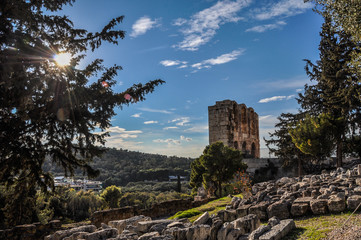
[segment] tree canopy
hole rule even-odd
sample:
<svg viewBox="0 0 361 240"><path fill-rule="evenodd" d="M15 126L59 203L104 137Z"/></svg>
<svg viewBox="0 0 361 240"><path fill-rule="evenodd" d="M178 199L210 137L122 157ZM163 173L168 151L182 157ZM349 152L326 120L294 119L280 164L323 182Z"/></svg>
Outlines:
<svg viewBox="0 0 361 240"><path fill-rule="evenodd" d="M126 32L115 29L123 21L123 15L112 19L98 32L89 32L84 29L76 29L68 17L54 14L66 5L71 5L75 0L3 0L0 4L0 99L0 183L10 185L14 184L23 185L22 191L32 192L36 184L46 191L48 187L54 187L51 175L41 169L46 156L50 156L53 162L64 168L67 174L73 174L75 168L80 168L91 177L97 175L97 171L90 167L89 163L95 156L99 156L103 152L96 144L105 144L105 137L109 135L106 131L111 125L110 118L115 115L114 108L144 100L146 94L152 92L156 86L164 82L158 79L144 84L135 84L123 92L118 93L113 91L112 87L116 84L116 76L121 67L117 65L110 67L104 67L102 59L95 59L83 69L79 69L79 62L85 58L85 53L89 48L92 52L106 42L118 44L118 40L124 38ZM67 53L71 55L71 59L68 65L62 66L56 63L53 56L61 53ZM96 133L95 129L100 129L103 133ZM95 81L89 80L97 77Z"/></svg>
<svg viewBox="0 0 361 240"><path fill-rule="evenodd" d="M221 142L217 142L210 145L205 148L202 155L194 161L191 165L191 174L190 185L194 188L196 188L203 184L207 190L209 184L218 189L218 196L222 198L222 184L232 179L237 171L245 170L247 166L242 161L242 153L238 150L226 146Z"/></svg>
<svg viewBox="0 0 361 240"><path fill-rule="evenodd" d="M359 77L355 72L351 63L355 54L358 50L361 42L359 38L356 42L354 36L335 22L331 11L324 9L322 11L316 10L325 18L320 33L321 40L319 46L319 53L320 59L314 63L309 60L305 60L306 64L305 68L306 72L313 84L306 84L304 88L304 93L299 94L298 102L301 107L298 114L285 114L281 115L280 122L276 127L281 128L271 135L271 140L266 140L267 146L275 145L279 148L272 151L285 158L292 160L292 155L299 159L299 169L302 162L294 147L297 147L302 153L302 159L306 159L313 160L314 158L321 159L327 156L331 156L335 151L337 156L337 166L342 166L342 159L344 155L345 143L349 146L355 145L350 142L360 135L360 109L361 105L360 98L361 88Z"/></svg>

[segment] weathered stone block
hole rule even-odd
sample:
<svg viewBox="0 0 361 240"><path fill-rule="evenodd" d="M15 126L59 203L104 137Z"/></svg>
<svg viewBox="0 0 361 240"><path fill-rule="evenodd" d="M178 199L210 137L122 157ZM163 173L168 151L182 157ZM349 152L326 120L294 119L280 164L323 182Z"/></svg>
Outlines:
<svg viewBox="0 0 361 240"><path fill-rule="evenodd" d="M237 218L243 217L247 215L248 215L248 209L252 206L250 205L241 205L243 206L239 206L236 210L236 214Z"/></svg>
<svg viewBox="0 0 361 240"><path fill-rule="evenodd" d="M250 234L248 239L251 240L258 240L260 236L264 235L263 234L271 229L271 226L267 225L262 225L259 227L254 231Z"/></svg>
<svg viewBox="0 0 361 240"><path fill-rule="evenodd" d="M161 235L157 232L148 232L150 233L146 233L142 235L137 239L140 240L148 240L154 238L152 237L157 237Z"/></svg>
<svg viewBox="0 0 361 240"><path fill-rule="evenodd" d="M200 225L204 224L208 221L210 217L208 212L206 212L204 213L193 222L194 225Z"/></svg>
<svg viewBox="0 0 361 240"><path fill-rule="evenodd" d="M305 203L293 203L291 207L291 212L292 216L293 216L297 217L306 215L307 212L310 208L309 204Z"/></svg>
<svg viewBox="0 0 361 240"><path fill-rule="evenodd" d="M317 215L324 214L326 214L328 210L327 203L328 205L328 201L324 199L315 199L310 202L310 207L312 212Z"/></svg>
<svg viewBox="0 0 361 240"><path fill-rule="evenodd" d="M126 227L131 225L135 227L136 226L138 222L143 221L149 221L152 219L149 217L145 217L147 216L139 215L141 216L136 216L126 219L122 220L110 221L108 223L109 226L115 228L120 232L118 233L122 233L125 228L126 230Z"/></svg>
<svg viewBox="0 0 361 240"><path fill-rule="evenodd" d="M142 221L138 222L136 227L136 231L141 233L145 233L154 225L164 223L170 224L168 223L174 222L171 220L153 220L151 221Z"/></svg>
<svg viewBox="0 0 361 240"><path fill-rule="evenodd" d="M344 211L346 206L344 197L342 198L335 196L331 196L329 200L328 201L328 208L330 212L337 213L342 212Z"/></svg>
<svg viewBox="0 0 361 240"><path fill-rule="evenodd" d="M257 215L253 214L250 214L246 216L235 220L235 221L232 222L234 227L235 228L240 229L242 234L250 233L258 228L260 224L260 221Z"/></svg>
<svg viewBox="0 0 361 240"><path fill-rule="evenodd" d="M92 225L85 225L87 226L83 226L75 228L74 228L67 230L62 230L58 231L51 235L45 237L45 240L60 240L66 237L68 237L78 232L83 232L92 233L96 231L96 226Z"/></svg>
<svg viewBox="0 0 361 240"><path fill-rule="evenodd" d="M118 233L118 230L114 228L107 228L109 229L104 229L96 232L90 233L89 233L86 235L84 237L85 240L94 240L105 239L117 237Z"/></svg>
<svg viewBox="0 0 361 240"><path fill-rule="evenodd" d="M259 237L259 240L278 240L284 237L291 231L296 227L294 222L293 219L286 219L288 220L283 220L279 222L281 223L273 227L272 228L270 231Z"/></svg>
<svg viewBox="0 0 361 240"><path fill-rule="evenodd" d="M285 219L289 218L289 213L288 206L287 202L284 202L280 201L275 203L274 203L267 207L267 213L269 218L274 216L280 219Z"/></svg>
<svg viewBox="0 0 361 240"><path fill-rule="evenodd" d="M348 209L353 211L354 210L358 207L361 202L361 196L357 195L354 195L350 197L347 200L347 207ZM357 209L360 210L361 210L361 208Z"/></svg>
<svg viewBox="0 0 361 240"><path fill-rule="evenodd" d="M267 214L267 208L269 204L265 202L262 202L258 204L249 208L249 214L253 214L257 215L260 220L266 220L268 219Z"/></svg>
<svg viewBox="0 0 361 240"><path fill-rule="evenodd" d="M211 231L211 227L208 225L198 225L190 227L186 233L186 239L189 240L207 240L209 236Z"/></svg>

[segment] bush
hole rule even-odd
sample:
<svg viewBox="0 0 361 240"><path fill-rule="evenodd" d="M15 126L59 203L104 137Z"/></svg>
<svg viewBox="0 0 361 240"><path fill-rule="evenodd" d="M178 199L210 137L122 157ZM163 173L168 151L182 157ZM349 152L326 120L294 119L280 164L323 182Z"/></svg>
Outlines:
<svg viewBox="0 0 361 240"><path fill-rule="evenodd" d="M119 201L122 195L121 190L122 189L118 187L113 185L112 186L108 186L101 194L100 196L106 203L108 208L118 208L119 206Z"/></svg>

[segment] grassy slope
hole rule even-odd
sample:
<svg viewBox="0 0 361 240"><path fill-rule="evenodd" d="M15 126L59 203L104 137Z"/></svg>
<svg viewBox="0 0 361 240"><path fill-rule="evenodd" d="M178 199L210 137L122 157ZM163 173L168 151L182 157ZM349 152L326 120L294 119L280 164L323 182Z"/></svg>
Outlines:
<svg viewBox="0 0 361 240"><path fill-rule="evenodd" d="M232 198L228 197L222 197L224 198L217 199L201 206L187 210L176 213L174 216L170 217L170 219L181 218L187 218L192 222L196 220L200 215L207 211L208 211L210 215L215 214L219 211L225 209L225 206L230 204ZM241 193L240 195L236 195L237 197L241 197Z"/></svg>
<svg viewBox="0 0 361 240"><path fill-rule="evenodd" d="M350 213L342 213L335 215L332 214L320 216L309 216L301 218L294 219L296 224L296 229L286 236L283 240L289 240L308 239L312 240L327 239L327 233L331 232L334 229L342 227L344 223L350 215ZM208 203L199 207L179 212L169 219L180 218L188 218L191 222L195 221L198 217L206 211L208 211L210 215L215 214L219 211L226 208L224 207L230 203L232 198L226 197L219 199L215 200ZM361 213L355 213L349 220L347 225L354 225L361 226Z"/></svg>

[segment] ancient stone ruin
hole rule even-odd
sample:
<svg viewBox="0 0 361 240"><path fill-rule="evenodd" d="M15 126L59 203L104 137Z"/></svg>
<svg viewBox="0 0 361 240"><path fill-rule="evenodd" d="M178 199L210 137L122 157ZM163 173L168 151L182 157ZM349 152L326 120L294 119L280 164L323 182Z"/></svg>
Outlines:
<svg viewBox="0 0 361 240"><path fill-rule="evenodd" d="M237 104L237 102L229 100L225 100L223 101L217 101L215 105L208 107L209 121L209 143L211 144L215 142L220 141L226 145L242 151L247 158L260 158L259 125L258 115L253 108L249 108L244 104Z"/></svg>
<svg viewBox="0 0 361 240"><path fill-rule="evenodd" d="M164 219L153 220L149 217L142 215L125 219L109 220L99 226L91 225L65 230L58 231L46 237L45 240L68 240L83 239L90 240L101 239L124 240L128 239L141 240L269 240L279 240L286 236L296 226L292 218L308 215L320 215L330 213L338 213L348 211L353 211L361 206L361 164L347 170L340 168L330 172L324 171L319 175L307 175L300 178L290 178L286 177L276 180L255 184L252 188L252 195L247 199L233 197L231 204L224 210L219 211L217 215L209 215L207 211L191 224L187 219L178 219L174 220ZM268 223L261 226L260 221Z"/></svg>

